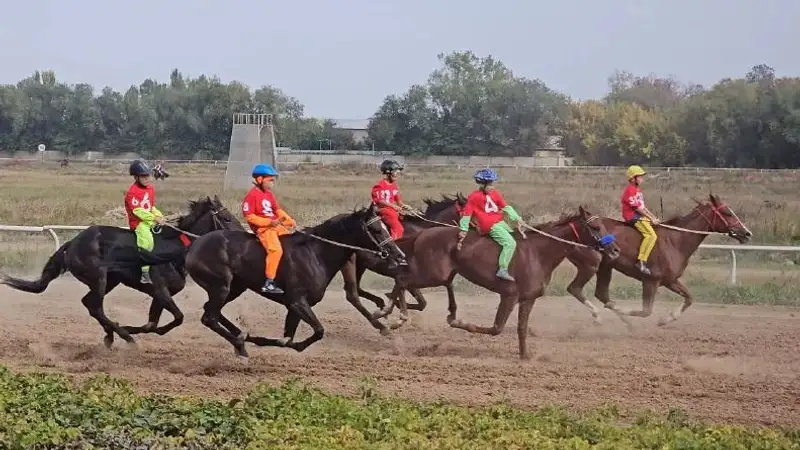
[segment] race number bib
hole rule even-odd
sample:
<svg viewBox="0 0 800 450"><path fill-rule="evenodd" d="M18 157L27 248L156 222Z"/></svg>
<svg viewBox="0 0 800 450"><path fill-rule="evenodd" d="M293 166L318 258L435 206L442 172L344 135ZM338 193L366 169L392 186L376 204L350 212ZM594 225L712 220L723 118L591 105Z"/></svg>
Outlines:
<svg viewBox="0 0 800 450"><path fill-rule="evenodd" d="M149 211L151 208L151 204L150 200L149 195L148 193L145 193L141 200L141 201L134 197L132 201L131 202L134 207L141 207L141 208Z"/></svg>
<svg viewBox="0 0 800 450"><path fill-rule="evenodd" d="M499 209L495 202L490 197L486 196L485 208L484 209L486 213L494 213L499 211Z"/></svg>
<svg viewBox="0 0 800 450"><path fill-rule="evenodd" d="M266 199L264 199L261 204L262 210L262 214L265 216L273 216L274 214L272 205L270 201Z"/></svg>
<svg viewBox="0 0 800 450"><path fill-rule="evenodd" d="M383 201L387 203L391 203L393 195L391 190L382 190L380 195L382 200Z"/></svg>

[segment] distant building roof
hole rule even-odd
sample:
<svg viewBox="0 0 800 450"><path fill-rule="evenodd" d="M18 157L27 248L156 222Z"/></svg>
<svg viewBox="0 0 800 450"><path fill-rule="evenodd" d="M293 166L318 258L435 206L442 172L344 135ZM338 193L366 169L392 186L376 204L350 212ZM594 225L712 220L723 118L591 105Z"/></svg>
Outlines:
<svg viewBox="0 0 800 450"><path fill-rule="evenodd" d="M369 119L334 119L337 128L345 129L358 130L367 130L369 123Z"/></svg>

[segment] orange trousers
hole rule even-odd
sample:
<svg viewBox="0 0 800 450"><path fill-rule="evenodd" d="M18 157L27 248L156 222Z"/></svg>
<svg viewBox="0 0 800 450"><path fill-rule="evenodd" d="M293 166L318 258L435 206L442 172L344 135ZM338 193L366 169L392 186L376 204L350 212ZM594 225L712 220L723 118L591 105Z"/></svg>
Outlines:
<svg viewBox="0 0 800 450"><path fill-rule="evenodd" d="M279 237L287 232L281 228L271 227L258 229L256 232L258 239L266 251L266 259L265 274L268 279L274 280L283 254L283 252Z"/></svg>

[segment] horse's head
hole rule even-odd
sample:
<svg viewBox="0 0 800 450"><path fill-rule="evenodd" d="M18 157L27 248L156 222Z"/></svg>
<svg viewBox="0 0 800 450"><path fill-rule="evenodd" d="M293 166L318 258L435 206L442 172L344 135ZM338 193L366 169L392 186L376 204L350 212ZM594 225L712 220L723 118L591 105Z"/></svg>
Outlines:
<svg viewBox="0 0 800 450"><path fill-rule="evenodd" d="M368 247L374 246L376 250L380 253L381 258L385 258L390 257L397 258L403 255L391 237L389 230L383 222L378 214L378 208L373 204L368 207L356 211L352 216L358 218L365 236L369 240L366 242L360 242L361 246Z"/></svg>
<svg viewBox="0 0 800 450"><path fill-rule="evenodd" d="M709 194L709 200L706 204L696 200L698 204L697 210L709 225L712 231L727 234L735 239L740 243L745 243L749 241L753 234L738 217L729 206L724 203L716 194Z"/></svg>
<svg viewBox="0 0 800 450"><path fill-rule="evenodd" d="M189 213L181 218L178 223L178 228L198 235L202 235L217 230L229 230L244 231L244 227L240 223L221 202L216 194L213 199L208 196L204 199L189 202Z"/></svg>
<svg viewBox="0 0 800 450"><path fill-rule="evenodd" d="M620 255L621 251L616 242L615 236L607 231L604 225L602 218L593 214L584 206L579 206L579 212L575 221L579 226L579 230L572 229L580 241L598 251L611 260L615 260ZM573 222L570 222L571 227Z"/></svg>

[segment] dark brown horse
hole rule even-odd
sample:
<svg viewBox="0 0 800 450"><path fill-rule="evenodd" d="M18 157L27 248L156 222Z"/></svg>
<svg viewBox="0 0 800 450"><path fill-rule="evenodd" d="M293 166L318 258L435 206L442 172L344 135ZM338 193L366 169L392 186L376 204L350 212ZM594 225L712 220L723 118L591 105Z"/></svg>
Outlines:
<svg viewBox="0 0 800 450"><path fill-rule="evenodd" d="M502 331L509 316L515 305L519 303L518 335L521 358L528 358L526 343L529 316L535 300L543 294L555 268L575 246L586 246L595 249L613 259L620 250L613 241L608 239L608 234L599 217L593 215L581 206L578 213L539 227L548 229L547 236L536 232L529 234L526 239L519 241L509 271L517 281L511 282L496 277L497 264L500 248L495 242L474 232L469 233L458 250L458 228L437 227L424 230L407 239L399 240L398 244L408 257L409 266L404 274L397 277L393 295L400 297L401 313L405 314L402 289L449 286L457 274L475 284L500 294L501 298L493 326L485 327L463 322L456 318L456 306L454 297L449 295L449 313L447 320L451 327L463 329L473 333L496 335ZM389 314L394 306L394 302L385 309L376 313L374 317L382 317Z"/></svg>
<svg viewBox="0 0 800 450"><path fill-rule="evenodd" d="M322 299L331 280L356 251L371 252L396 262L399 252L373 206L350 213L334 217L317 226L279 237L284 251L275 282L284 290L284 294L264 294L259 292L264 280L265 252L255 235L242 231L218 231L199 237L191 247L186 258L186 268L197 284L207 292L208 297L201 320L203 324L230 342L241 359L247 361L246 341L261 346L288 347L300 352L323 337L324 329L311 308ZM250 336L224 317L221 311L224 306L233 301L248 289L285 306L288 310L284 327L284 337L280 339ZM296 331L301 319L312 328L313 334L303 341L293 342Z"/></svg>
<svg viewBox="0 0 800 450"><path fill-rule="evenodd" d="M135 233L130 230L112 226L92 226L80 232L71 240L63 244L48 260L39 278L31 281L0 274L0 283L21 291L38 294L44 292L50 283L65 272L69 272L79 281L88 286L89 291L81 300L91 316L101 325L105 333L104 342L107 347L112 347L115 333L130 344L136 343L131 335L142 333L154 333L162 335L182 324L184 316L172 297L184 289L186 278L184 263L186 248L197 236L216 230L243 230L242 226L215 195L213 199L209 197L195 201L189 202L189 213L177 219L177 227L165 226L154 237L155 243L154 252L145 252L137 248ZM106 316L103 305L105 296L121 284L151 296L152 300L147 323L143 326L124 326L112 321ZM141 284L141 264L151 264L152 284ZM158 323L165 309L172 314L173 320L159 328Z"/></svg>
<svg viewBox="0 0 800 450"><path fill-rule="evenodd" d="M646 277L635 267L638 251L642 238L637 230L623 222L609 218L602 219L605 228L615 236L622 251L621 256L611 261L585 249L576 249L567 256L579 271L567 289L572 295L591 310L596 322L599 322L599 310L583 296L582 289L591 278L597 275L595 295L606 307L614 311L629 325L624 316L647 317L651 315L657 289L663 286L681 296L684 302L669 314L659 320L659 325L664 325L677 319L693 302L692 294L680 279L688 265L689 259L708 235L721 233L729 235L741 243L748 242L753 235L729 206L722 202L718 196L711 194L707 202L697 202L697 206L685 216L674 218L657 227L658 240L649 260L652 274ZM642 310L626 310L617 306L610 300L609 289L613 269L643 282Z"/></svg>
<svg viewBox="0 0 800 450"><path fill-rule="evenodd" d="M387 260L370 253L356 252L344 266L341 271L344 282L346 299L377 329L384 335L389 335L389 329L378 319L373 318L371 312L366 309L361 302L360 297L371 301L380 309L385 309L385 303L382 298L363 289L360 285L364 273L368 270L390 278L395 278L401 269L396 266L391 266ZM454 197L442 196L442 200L423 199L427 206L421 217L408 214L400 216L404 227L404 239L422 230L438 226L450 226L454 227L459 215L456 203L465 204L467 199L458 192ZM412 287L408 291L416 300L417 304L408 304L407 309L422 311L428 305L420 290ZM452 292L452 285L447 285L448 293Z"/></svg>

